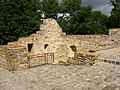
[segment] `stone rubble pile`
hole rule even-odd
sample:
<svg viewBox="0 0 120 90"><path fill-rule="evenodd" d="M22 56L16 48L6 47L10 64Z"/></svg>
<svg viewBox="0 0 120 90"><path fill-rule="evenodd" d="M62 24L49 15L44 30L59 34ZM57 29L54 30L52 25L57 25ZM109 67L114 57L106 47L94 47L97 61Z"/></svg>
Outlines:
<svg viewBox="0 0 120 90"><path fill-rule="evenodd" d="M84 52L78 52L80 53L75 53L75 56L70 58L69 57L67 61L69 64L78 65L91 65L95 64L95 63L98 59L98 55L96 53Z"/></svg>

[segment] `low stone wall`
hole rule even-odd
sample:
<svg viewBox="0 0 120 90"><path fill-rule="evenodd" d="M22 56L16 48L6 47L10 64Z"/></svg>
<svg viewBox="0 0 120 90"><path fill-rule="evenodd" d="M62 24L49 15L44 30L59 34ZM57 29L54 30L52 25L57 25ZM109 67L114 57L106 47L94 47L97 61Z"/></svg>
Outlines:
<svg viewBox="0 0 120 90"><path fill-rule="evenodd" d="M109 33L111 37L111 44L116 45L120 45L120 28L115 28L117 29L111 29L110 28Z"/></svg>
<svg viewBox="0 0 120 90"><path fill-rule="evenodd" d="M4 68L8 68L6 66L7 62L6 57L6 48L5 50L4 46L0 46L0 67Z"/></svg>
<svg viewBox="0 0 120 90"><path fill-rule="evenodd" d="M98 61L107 63L116 65L120 65L120 62L115 60L108 59L104 58L99 58Z"/></svg>
<svg viewBox="0 0 120 90"><path fill-rule="evenodd" d="M27 56L26 47L20 46L7 46L6 49L6 54L7 62L7 66L8 70L17 70L23 68L21 69L26 68L28 67L28 63Z"/></svg>
<svg viewBox="0 0 120 90"><path fill-rule="evenodd" d="M96 62L98 58L98 54L95 53L91 53L87 52L89 53L83 52L78 52L80 53L75 53L75 56L72 58L68 58L67 62L70 64L79 65L92 65Z"/></svg>
<svg viewBox="0 0 120 90"><path fill-rule="evenodd" d="M20 46L4 46L0 48L0 67L4 68L8 70L12 71L25 68L28 68L28 61L27 56L26 47Z"/></svg>
<svg viewBox="0 0 120 90"><path fill-rule="evenodd" d="M64 36L66 40L69 45L76 45L77 46L77 50L80 51L88 51L92 49L94 49L105 48L105 47L110 45L111 43L111 39L109 35L67 35L65 36Z"/></svg>
<svg viewBox="0 0 120 90"><path fill-rule="evenodd" d="M33 42L34 38L35 37L22 37L18 39L18 41L13 42L9 42L8 45L22 45L26 46L29 42Z"/></svg>
<svg viewBox="0 0 120 90"><path fill-rule="evenodd" d="M15 45L22 45L26 47L24 48L19 47L12 48L14 47L6 48L6 50L8 63L12 65L7 68L14 66L12 64L19 66L14 68L17 69L21 67L21 66L18 65L26 65L27 61L26 57L26 53L33 54L33 55L37 54L48 53L55 53L55 62L60 62L58 61L64 58L65 60L65 62L68 57L74 57L74 52L81 52L79 51L86 52L96 50L106 49L114 46L120 45L120 29L110 29L109 34L110 35L66 35L66 34L62 32L62 29L55 20L50 18L51 19L46 19L44 20L42 26L41 24L40 30L33 34L28 37L23 37L18 39L18 41L14 42L12 42L8 43L8 47L10 45L14 46ZM38 60L35 57L36 61ZM88 57L88 56L84 55L86 56L84 57ZM4 61L6 60L4 59L3 59ZM13 55L10 54L12 53ZM35 61L34 59L33 62ZM88 59L90 58L86 58ZM3 56L4 58L4 55ZM22 63L24 64L21 64Z"/></svg>
<svg viewBox="0 0 120 90"><path fill-rule="evenodd" d="M28 37L19 38L18 41L19 42L12 42L7 44L10 45L23 45L27 47L27 44L31 43L35 44L33 46L33 51L31 51L35 54L40 53L44 53L44 45L47 44L51 45L52 44L56 42L62 43L67 45L70 46L75 45L77 48L78 53L80 51L88 52L90 50L96 50L103 49L118 45L120 44L120 29L110 29L109 31L109 35L66 35L63 31L62 33L62 29L54 19L49 18L44 20L42 25L40 26L40 30L33 34Z"/></svg>
<svg viewBox="0 0 120 90"><path fill-rule="evenodd" d="M99 55L95 53L87 52L79 52L75 53L75 56L73 57L77 58L81 58L83 60L97 60L97 59Z"/></svg>

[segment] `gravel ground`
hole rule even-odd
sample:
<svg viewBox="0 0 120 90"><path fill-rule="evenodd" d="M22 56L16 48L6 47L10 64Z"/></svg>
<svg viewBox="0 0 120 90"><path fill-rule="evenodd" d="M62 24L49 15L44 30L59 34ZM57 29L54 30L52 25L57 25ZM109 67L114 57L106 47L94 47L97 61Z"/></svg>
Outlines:
<svg viewBox="0 0 120 90"><path fill-rule="evenodd" d="M0 69L0 90L120 90L120 65L116 65L102 62L98 62L92 66L73 66L55 65L45 65L29 69L21 70L13 72L10 72L1 68ZM120 47L115 48L106 50L98 51L98 53L101 53L104 58L120 61Z"/></svg>
<svg viewBox="0 0 120 90"><path fill-rule="evenodd" d="M0 90L120 90L120 66L118 65L114 65L101 62L99 62L91 66L76 66L50 65L41 66L29 69L12 72L10 72L6 70L0 68Z"/></svg>
<svg viewBox="0 0 120 90"><path fill-rule="evenodd" d="M120 47L117 47L115 48L105 50L97 51L97 53L101 55L102 58L111 59L109 60L118 61L120 62Z"/></svg>

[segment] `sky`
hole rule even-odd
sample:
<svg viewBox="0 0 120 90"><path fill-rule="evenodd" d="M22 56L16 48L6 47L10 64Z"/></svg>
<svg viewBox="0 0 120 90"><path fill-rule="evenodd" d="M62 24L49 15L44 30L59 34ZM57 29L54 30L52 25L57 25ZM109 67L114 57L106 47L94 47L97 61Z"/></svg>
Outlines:
<svg viewBox="0 0 120 90"><path fill-rule="evenodd" d="M82 0L82 2L84 6L89 5L93 5L91 6L95 9L93 10L98 10L102 12L102 13L107 15L110 16L110 12L112 8L113 7L109 4L109 0Z"/></svg>

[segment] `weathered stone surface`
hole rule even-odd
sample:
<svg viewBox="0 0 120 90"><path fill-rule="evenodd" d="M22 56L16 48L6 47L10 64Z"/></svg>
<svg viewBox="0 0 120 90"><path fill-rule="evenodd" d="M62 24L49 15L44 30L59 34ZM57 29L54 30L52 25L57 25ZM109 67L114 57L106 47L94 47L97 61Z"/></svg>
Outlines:
<svg viewBox="0 0 120 90"><path fill-rule="evenodd" d="M83 66L73 65L69 66L59 65L46 65L39 67L29 69L19 70L14 72L10 72L6 70L0 68L0 90L53 90L51 89L60 90L101 90L105 88L106 87L107 89L106 90L109 90L108 88L115 88L115 90L119 90L120 82L119 83L120 79L119 76L120 68L119 66L105 63L99 62L90 67L88 66ZM113 77L111 78L118 77L110 82L106 82L104 79L110 76L111 76Z"/></svg>
<svg viewBox="0 0 120 90"><path fill-rule="evenodd" d="M72 58L68 58L67 63L74 65L79 65L80 63L80 61L76 59Z"/></svg>
<svg viewBox="0 0 120 90"><path fill-rule="evenodd" d="M25 67L21 67L19 65L23 66L21 64L28 64L28 61L27 61L27 53L26 53L26 47L23 46L8 46L8 47L6 47L6 58L7 58L7 65L8 65L8 70L12 70L13 69L13 70L16 70L21 68L25 68ZM26 67L27 68L27 67Z"/></svg>
<svg viewBox="0 0 120 90"><path fill-rule="evenodd" d="M33 47L31 51L31 53L36 54L48 52L50 53L52 52L56 53L59 46L60 49L60 43L61 45L65 45L67 46L67 50L61 49L65 51L63 52L66 53L66 57L73 57L74 54L73 53L71 50L72 49L69 49L71 45L75 45L77 49L77 52L82 51L96 50L96 49L98 50L110 47L116 46L116 42L118 46L119 45L120 37L119 32L120 34L120 29L110 29L109 31L109 35L67 35L63 32L62 31L61 27L58 24L54 19L49 18L44 20L42 25L40 26L40 30L38 31L34 34L33 34L28 37L20 38L17 43L18 45L21 44L26 46L26 48L28 43L33 43ZM48 47L45 49L44 50L44 45L47 44L48 44ZM12 45L15 43L9 43L7 44L12 44ZM61 56L61 52L59 55ZM58 56L57 54L56 58ZM16 46L16 41L15 44Z"/></svg>
<svg viewBox="0 0 120 90"><path fill-rule="evenodd" d="M94 53L90 53L89 51L89 53L83 52L78 52L80 53L75 53L75 56L72 58L68 58L67 62L71 64L78 65L92 65L96 62L94 61L97 61L98 57L98 54Z"/></svg>
<svg viewBox="0 0 120 90"><path fill-rule="evenodd" d="M0 67L5 68L6 68L7 61L6 58L6 48L5 50L4 46L0 46Z"/></svg>
<svg viewBox="0 0 120 90"><path fill-rule="evenodd" d="M32 55L36 55L46 53L54 53L54 64L57 64L63 59L64 62L67 62L68 57L73 58L73 57L77 58L74 55L75 52L79 52L84 51L82 52L87 52L90 50L99 50L108 48L118 46L120 45L120 29L110 29L109 31L109 35L66 35L66 33L62 32L62 29L54 19L51 18L43 20L43 24L40 26L40 30L33 34L28 37L22 37L18 39L18 41L8 43L7 47L12 46L23 46L27 49L14 48L7 48L7 52L6 57L2 50L1 48L0 53L0 65L1 67L5 67L6 65L6 61L12 64L7 66L12 66L14 62L15 66L19 65L21 65L17 67L26 67L28 62L27 61L27 56ZM78 62L81 64L87 64L90 60L94 61L96 58L96 57L89 55L83 55L79 57L78 61L77 61L74 63ZM31 58L31 62L33 65L33 66L38 64L40 58ZM118 66L120 63L118 62L117 62ZM89 64L94 64L90 62ZM110 60L109 63L111 63ZM8 57L10 58L7 58Z"/></svg>

